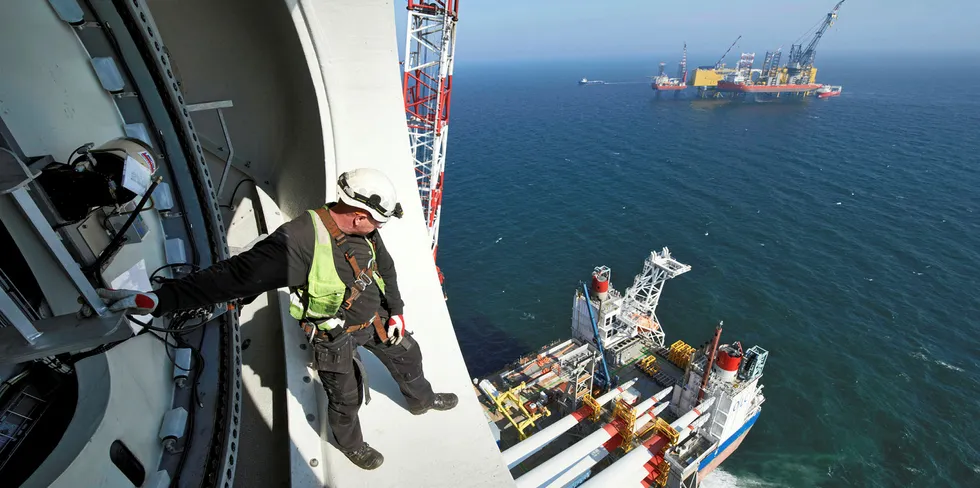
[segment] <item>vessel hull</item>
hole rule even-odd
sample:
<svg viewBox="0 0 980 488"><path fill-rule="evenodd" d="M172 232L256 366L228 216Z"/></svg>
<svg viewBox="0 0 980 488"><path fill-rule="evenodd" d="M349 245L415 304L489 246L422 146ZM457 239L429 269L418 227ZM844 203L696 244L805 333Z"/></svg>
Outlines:
<svg viewBox="0 0 980 488"><path fill-rule="evenodd" d="M698 474L701 480L709 474L734 452L735 452L750 430L758 418L761 412L757 412L737 431L725 441L720 444L718 449L713 453L707 456L700 462Z"/></svg>
<svg viewBox="0 0 980 488"><path fill-rule="evenodd" d="M812 91L822 87L824 85L816 84L798 84L770 86L766 85L748 85L723 81L718 81L716 89L723 92L748 93L774 93L797 92L803 92Z"/></svg>

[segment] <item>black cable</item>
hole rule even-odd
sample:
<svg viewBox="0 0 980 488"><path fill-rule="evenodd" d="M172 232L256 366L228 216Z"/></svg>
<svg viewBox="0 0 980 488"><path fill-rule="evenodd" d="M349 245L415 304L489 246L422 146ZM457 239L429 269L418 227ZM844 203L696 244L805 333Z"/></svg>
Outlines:
<svg viewBox="0 0 980 488"><path fill-rule="evenodd" d="M87 6L92 10L96 22L100 25L114 52L121 57L123 52L119 42L112 29L96 12L90 2L86 1ZM201 262L194 231L186 215L182 220L189 241L191 252L191 261L195 263ZM176 206L178 201L183 203L180 187L177 183L177 172L169 163L166 166L173 184L174 200ZM123 17L121 9L120 15L127 30L134 34L136 18L131 17ZM174 127L183 148L185 157L192 153L189 142ZM155 71L154 83L161 92L165 91L166 83L162 81L163 73ZM136 43L137 48L144 59L152 59L156 55L146 50L149 48L140 43ZM151 117L146 120L151 132L162 138L162 133ZM172 161L166 144L160 144L159 150L164 161ZM144 113L150 114L151 112L143 96L138 96L137 100ZM121 67L130 81L136 79L127 63L121 63ZM175 121L179 115L169 103L166 108ZM146 66L152 70L154 66L148 62ZM191 161L187 161L188 170L190 170Z"/></svg>
<svg viewBox="0 0 980 488"><path fill-rule="evenodd" d="M85 270L93 274L97 281L102 282L99 271L103 265L121 246L123 241L124 235L133 223L141 210L149 199L151 194L163 178L157 177L153 179L151 184L138 203L135 210L129 217L107 246L101 252L95 262Z"/></svg>
<svg viewBox="0 0 980 488"><path fill-rule="evenodd" d="M127 215L132 213L136 213L156 209L154 200L151 194L150 201L150 206L144 208L138 211L137 210L125 211L121 211L115 210L113 213L116 215Z"/></svg>
<svg viewBox="0 0 980 488"><path fill-rule="evenodd" d="M204 368L206 363L199 349L187 343L180 335L191 332L210 322L210 320L204 320L190 328L183 328L188 319L184 318L175 319L167 329L154 327L131 316L127 315L128 318L142 327L151 335L165 344L166 351L168 358L173 366L181 370L189 372L193 370L198 370L198 375ZM169 349L171 347L190 348L194 356L194 360L196 364L187 369L177 365L173 356L171 356ZM168 334L173 337L175 344L172 346L166 338ZM195 391L195 400L199 405L202 403L198 394ZM162 332L165 336L162 338L150 331Z"/></svg>
<svg viewBox="0 0 980 488"><path fill-rule="evenodd" d="M150 199L150 205L141 209L137 210L125 211L119 211L118 207L111 212L106 215L102 220L102 227L108 231L114 232L109 225L109 220L114 217L117 216L127 215L136 213L137 214L150 210L156 209L154 200L151 195Z"/></svg>
<svg viewBox="0 0 980 488"><path fill-rule="evenodd" d="M87 146L88 146L88 142L78 147L71 152L69 156L65 161L64 165L71 165L71 161L73 156L76 154L80 154L80 150L81 150Z"/></svg>
<svg viewBox="0 0 980 488"><path fill-rule="evenodd" d="M257 184L254 179L250 178L245 178L238 183L233 190L228 208L231 208L234 204L237 193L242 184L246 182L251 182L257 186Z"/></svg>
<svg viewBox="0 0 980 488"><path fill-rule="evenodd" d="M165 328L156 327L137 319L131 315L125 316L130 320L136 323L147 330L175 335L177 333L181 333L181 334L197 330L205 325L210 321L202 319L200 323L196 324L189 328L185 329L182 328L188 319L185 318L181 319L180 326L180 330L173 327L174 323L171 323L171 327Z"/></svg>
<svg viewBox="0 0 980 488"><path fill-rule="evenodd" d="M176 361L173 355L171 354L170 349L176 347L176 345L171 345L169 341L165 339L166 335L162 338L156 334L148 330L136 335L144 335L144 333L151 336L165 345L165 351L167 355L168 359L174 367L185 372L189 372L193 370L193 365L189 368L185 368L176 364Z"/></svg>
<svg viewBox="0 0 980 488"><path fill-rule="evenodd" d="M159 283L164 282L167 278L158 278L156 275L161 271L165 269L172 268L176 268L184 266L188 266L192 267L196 271L201 269L198 265L191 263L174 263L172 264L167 264L160 267L153 271L150 276L150 281Z"/></svg>
<svg viewBox="0 0 980 488"><path fill-rule="evenodd" d="M196 409L204 406L200 399L198 390L202 371L205 366L204 359L200 352L200 348L203 347L204 337L203 330L200 335L201 337L197 348L192 347L192 351L199 357L201 362L192 387L192 395L197 402L188 412L187 432L192 434L187 436L173 479L171 483L171 487L177 487L179 479L189 451L192 444Z"/></svg>

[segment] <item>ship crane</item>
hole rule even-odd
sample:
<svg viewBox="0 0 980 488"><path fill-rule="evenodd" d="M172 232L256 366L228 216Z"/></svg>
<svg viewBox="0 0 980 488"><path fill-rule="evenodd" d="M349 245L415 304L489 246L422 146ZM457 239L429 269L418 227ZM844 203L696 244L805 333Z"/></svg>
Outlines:
<svg viewBox="0 0 980 488"><path fill-rule="evenodd" d="M627 290L619 316L619 320L625 324L633 326L638 333L649 341L657 348L664 347L664 333L655 312L664 284L668 280L691 270L691 266L679 262L671 256L669 250L665 247L659 252L652 252L645 261L643 271L635 277L633 285Z"/></svg>
<svg viewBox="0 0 980 488"><path fill-rule="evenodd" d="M740 34L733 43L729 47L723 55L719 59L715 64L715 69L721 69L723 66L723 62L726 57L735 46L742 36ZM685 46L686 49L686 43Z"/></svg>
<svg viewBox="0 0 980 488"><path fill-rule="evenodd" d="M411 148L419 191L427 228L432 244L433 259L437 251L444 176L446 149L452 85L456 24L458 16L458 0L409 0L407 8L406 57L404 64L404 98Z"/></svg>
<svg viewBox="0 0 980 488"><path fill-rule="evenodd" d="M682 58L678 65L678 73L677 77L681 85L686 85L687 81L687 49L686 42L684 42L683 47L683 51Z"/></svg>
<svg viewBox="0 0 980 488"><path fill-rule="evenodd" d="M791 50L787 66L790 77L796 76L800 76L799 83L805 84L810 82L811 75L811 71L815 58L815 50L817 45L824 34L834 23L837 18L839 9L845 0L840 0L828 14L807 45L805 49L802 48L802 44L792 44Z"/></svg>

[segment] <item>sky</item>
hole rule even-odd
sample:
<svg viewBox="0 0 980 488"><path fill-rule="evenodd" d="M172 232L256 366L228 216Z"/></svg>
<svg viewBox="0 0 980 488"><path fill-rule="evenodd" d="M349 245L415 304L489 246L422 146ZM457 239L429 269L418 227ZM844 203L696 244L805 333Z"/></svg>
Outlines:
<svg viewBox="0 0 980 488"><path fill-rule="evenodd" d="M758 57L781 46L785 49L824 18L837 0L522 0L516 1L460 0L456 52L457 64L473 61L623 58L680 51L685 40L692 55L720 56L738 36L743 36L733 51L757 52ZM839 12L839 18L820 42L819 51L823 53L866 52L920 53L980 51L980 0L846 0ZM404 0L395 0L399 40L404 38L405 21Z"/></svg>

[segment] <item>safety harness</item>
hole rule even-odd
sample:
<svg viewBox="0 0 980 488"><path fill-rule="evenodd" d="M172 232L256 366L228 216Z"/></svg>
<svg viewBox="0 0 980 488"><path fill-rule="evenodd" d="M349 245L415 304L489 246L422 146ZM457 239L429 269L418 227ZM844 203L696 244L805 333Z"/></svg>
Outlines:
<svg viewBox="0 0 980 488"><path fill-rule="evenodd" d="M357 261L348 240L348 236L341 231L325 206L314 210L334 240L335 244L344 254L346 260L354 272L355 280L349 288L350 293L341 306L341 310L350 310L359 297L374 283L373 277L377 272L377 263L373 258L366 269L361 267ZM301 322L307 337L311 340L315 337L324 340L332 340L344 333L352 333L373 325L375 330L382 342L386 342L388 338L384 325L379 314L375 313L371 320L363 323L338 328L339 332L320 330L313 321L305 320ZM372 248L376 246L369 241Z"/></svg>

